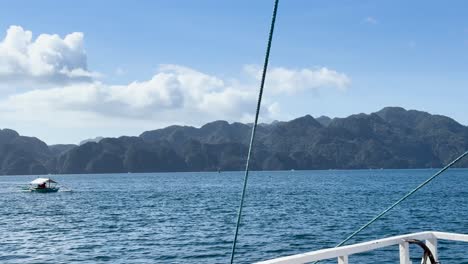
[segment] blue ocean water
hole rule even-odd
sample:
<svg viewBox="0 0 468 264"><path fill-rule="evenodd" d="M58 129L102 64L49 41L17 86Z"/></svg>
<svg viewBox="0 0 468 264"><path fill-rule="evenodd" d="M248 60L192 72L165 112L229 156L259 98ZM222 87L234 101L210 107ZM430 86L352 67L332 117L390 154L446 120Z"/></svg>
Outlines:
<svg viewBox="0 0 468 264"><path fill-rule="evenodd" d="M56 175L52 177L75 191L44 194L22 192L20 187L34 178L30 176L0 176L0 263L228 263L243 175L240 171L217 173L175 173L84 175ZM435 170L374 170L334 171L321 171L253 172L249 181L243 219L239 237L236 263L246 263L334 246L357 228L435 172ZM456 169L448 172L435 180L415 195L354 239L352 243L404 233L432 230L467 233L468 221L468 170ZM439 252L442 263L468 263L468 244L439 241ZM398 263L398 249L397 246L350 257L350 263ZM421 251L415 247L411 249L416 263ZM333 261L320 263L337 263Z"/></svg>

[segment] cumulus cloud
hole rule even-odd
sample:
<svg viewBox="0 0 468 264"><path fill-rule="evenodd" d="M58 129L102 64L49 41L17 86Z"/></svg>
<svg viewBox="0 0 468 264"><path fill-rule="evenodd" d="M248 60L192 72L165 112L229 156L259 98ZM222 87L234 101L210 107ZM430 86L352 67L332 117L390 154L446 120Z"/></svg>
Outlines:
<svg viewBox="0 0 468 264"><path fill-rule="evenodd" d="M324 88L330 88L344 90L350 85L351 81L349 77L345 74L334 71L324 67L313 69L303 68L305 69L289 69L281 67L276 67L269 70L266 82L266 86L270 90L277 94L285 93L288 94L293 94L309 90L316 90ZM244 67L245 72L259 80L261 77L261 68L253 65L248 65Z"/></svg>
<svg viewBox="0 0 468 264"><path fill-rule="evenodd" d="M133 82L123 85L107 84L96 80L96 74L88 70L86 53L83 47L84 35L77 32L69 34L62 38L57 35L41 34L34 41L32 33L18 26L11 26L7 31L6 37L0 42L0 83L5 84L17 80L29 82L31 89L6 96L0 99L0 118L4 121L53 127L110 127L124 129L130 124L152 128L173 124L199 125L214 120L221 119L232 121L251 122L255 111L260 73L260 67L251 65L245 66L244 71L248 78L225 78L179 65L160 65L155 74L147 80ZM264 98L262 111L263 121L270 119L277 119L281 112L281 106L276 99L285 94L294 94L322 89L345 90L350 84L350 78L345 74L324 67L316 68L289 69L282 67L272 67L268 74L266 88L270 93ZM118 69L117 74L124 72ZM38 85L44 82L48 85Z"/></svg>
<svg viewBox="0 0 468 264"><path fill-rule="evenodd" d="M75 84L57 88L34 90L10 96L0 103L0 109L4 114L11 113L23 113L23 115L33 115L39 113L67 112L71 113L84 112L98 116L153 120L164 122L183 123L198 123L221 118L231 119L235 120L250 112L255 104L255 91L231 86L217 77L186 67L175 65L162 65L157 72L150 80L139 82L133 82L127 85L107 85L99 82Z"/></svg>
<svg viewBox="0 0 468 264"><path fill-rule="evenodd" d="M12 116L23 115L23 119L28 116L32 118L40 113L47 122L58 122L49 118L54 113L68 113L72 116L81 115L110 118L149 120L156 120L161 123L201 124L216 119L225 119L235 121L249 121L254 111L257 95L258 82L242 83L238 80L230 81L224 80L216 76L178 65L161 65L156 73L150 80L133 82L126 85L110 85L99 82L73 84L54 88L33 90L18 94L12 95L0 102L0 110L3 114ZM275 94L296 93L309 89L317 89L323 87L334 87L338 89L345 89L350 82L347 76L325 68L292 70L284 68L273 68L268 76L267 89L273 90ZM262 112L264 117L276 118L280 111L280 107L274 99L266 98ZM245 69L257 78L258 72L255 66L249 66Z"/></svg>
<svg viewBox="0 0 468 264"><path fill-rule="evenodd" d="M63 38L55 34L41 34L34 41L32 32L24 29L19 26L10 26L8 29L4 38L0 43L0 81L24 81L52 83L85 82L91 81L99 74L88 71L87 66L87 57L83 45L83 41L84 37L83 33L75 32L67 35Z"/></svg>

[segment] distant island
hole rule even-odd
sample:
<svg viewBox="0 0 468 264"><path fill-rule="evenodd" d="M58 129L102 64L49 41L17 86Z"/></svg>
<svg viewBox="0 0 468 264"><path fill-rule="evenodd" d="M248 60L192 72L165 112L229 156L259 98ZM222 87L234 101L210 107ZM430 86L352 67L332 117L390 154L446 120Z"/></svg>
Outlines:
<svg viewBox="0 0 468 264"><path fill-rule="evenodd" d="M387 107L377 112L369 114L356 114L345 118L313 117L308 115L286 122L274 122L270 124L263 124L259 127L255 145L252 170L284 170L331 169L368 169L423 168L440 167L468 149L468 128L448 117L414 110L408 110L398 107ZM84 142L80 145L47 145L37 138L21 136L15 131L10 129L0 130L0 175L11 175L91 173L165 172L232 170L236 171L244 168L251 128L249 124L215 121L198 128L187 126L173 126L145 132L138 137L98 138ZM464 160L457 166L468 167L468 160Z"/></svg>

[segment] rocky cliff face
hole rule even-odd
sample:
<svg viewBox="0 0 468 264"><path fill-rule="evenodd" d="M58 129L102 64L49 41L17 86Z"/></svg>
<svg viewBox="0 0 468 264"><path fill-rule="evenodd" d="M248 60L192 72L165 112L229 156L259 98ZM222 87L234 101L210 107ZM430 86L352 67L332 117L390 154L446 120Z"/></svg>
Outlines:
<svg viewBox="0 0 468 264"><path fill-rule="evenodd" d="M17 132L9 129L0 130L0 174L6 175L13 174L27 175L32 174L43 174L48 171L45 165L52 155L47 145L36 138L20 136Z"/></svg>
<svg viewBox="0 0 468 264"><path fill-rule="evenodd" d="M412 168L440 167L468 149L468 128L448 117L395 107L389 107L372 114L358 114L343 118L334 118L322 117L315 119L309 115L286 122L276 122L259 126L255 145L252 168L258 170L317 169ZM79 146L73 145L62 145L48 146L37 138L24 137L12 130L0 130L0 170L2 174L80 173L152 172L191 171L243 170L251 131L251 125L238 123L229 124L225 121L216 121L197 128L186 126L174 126L142 133L139 137L104 138L98 142L89 142ZM468 168L468 161L464 160L460 165Z"/></svg>

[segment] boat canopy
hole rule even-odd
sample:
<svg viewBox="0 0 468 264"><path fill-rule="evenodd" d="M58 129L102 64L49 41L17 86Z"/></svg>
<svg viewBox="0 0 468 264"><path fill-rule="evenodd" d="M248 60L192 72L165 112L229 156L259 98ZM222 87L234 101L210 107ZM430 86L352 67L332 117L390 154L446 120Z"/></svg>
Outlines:
<svg viewBox="0 0 468 264"><path fill-rule="evenodd" d="M37 185L45 183L57 183L57 182L49 178L38 178L29 183L31 184L35 184Z"/></svg>

